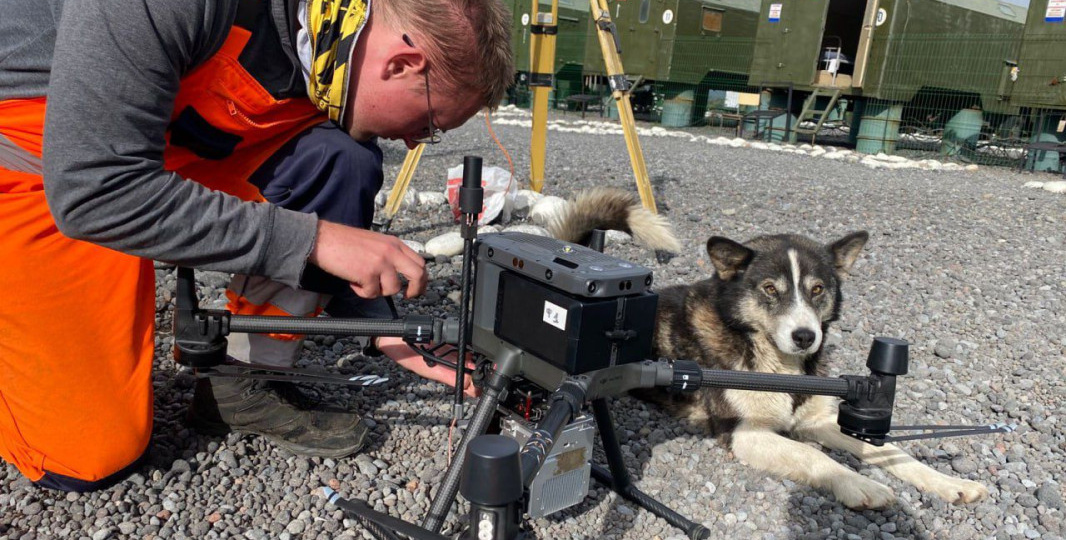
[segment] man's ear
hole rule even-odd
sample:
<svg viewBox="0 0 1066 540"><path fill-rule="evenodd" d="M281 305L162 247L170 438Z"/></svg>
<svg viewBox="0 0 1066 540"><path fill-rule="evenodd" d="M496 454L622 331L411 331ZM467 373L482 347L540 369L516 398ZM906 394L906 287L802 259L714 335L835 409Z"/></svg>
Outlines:
<svg viewBox="0 0 1066 540"><path fill-rule="evenodd" d="M849 234L829 245L828 248L833 258L835 269L837 274L842 277L846 276L858 257L869 238L867 231L858 231Z"/></svg>
<svg viewBox="0 0 1066 540"><path fill-rule="evenodd" d="M410 78L418 77L420 79L424 78L423 71L429 67L424 52L416 47L412 47L401 43L401 46L391 51L385 59L381 74L383 80Z"/></svg>
<svg viewBox="0 0 1066 540"><path fill-rule="evenodd" d="M711 261L715 268L720 279L727 282L746 268L754 256L754 251L728 238L713 236L707 241L706 248Z"/></svg>

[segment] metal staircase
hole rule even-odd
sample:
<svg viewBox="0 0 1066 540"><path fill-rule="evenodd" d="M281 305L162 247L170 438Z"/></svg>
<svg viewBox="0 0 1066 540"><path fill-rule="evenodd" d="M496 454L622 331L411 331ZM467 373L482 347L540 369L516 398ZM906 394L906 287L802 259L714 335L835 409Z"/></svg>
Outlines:
<svg viewBox="0 0 1066 540"><path fill-rule="evenodd" d="M838 88L825 88L815 87L813 91L805 101L804 106L790 137L790 142L795 144L798 134L812 135L812 145L827 119L829 112L833 111L842 91ZM818 100L823 97L829 97L828 103L824 109L817 109ZM803 125L807 122L815 122L816 125L812 127Z"/></svg>

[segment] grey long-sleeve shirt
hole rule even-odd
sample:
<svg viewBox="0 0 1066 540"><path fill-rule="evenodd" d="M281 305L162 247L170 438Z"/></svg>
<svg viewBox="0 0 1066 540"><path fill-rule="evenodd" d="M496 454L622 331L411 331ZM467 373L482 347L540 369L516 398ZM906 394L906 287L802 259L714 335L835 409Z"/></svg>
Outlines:
<svg viewBox="0 0 1066 540"><path fill-rule="evenodd" d="M236 13L238 0L0 0L0 99L47 96L43 162L45 193L58 227L66 235L142 257L207 269L267 276L296 287L315 239L317 218L264 203L251 203L211 190L163 169L164 136L182 75L211 56L225 40ZM272 13L283 44L291 48L285 0L273 0ZM277 61L291 63L295 55Z"/></svg>

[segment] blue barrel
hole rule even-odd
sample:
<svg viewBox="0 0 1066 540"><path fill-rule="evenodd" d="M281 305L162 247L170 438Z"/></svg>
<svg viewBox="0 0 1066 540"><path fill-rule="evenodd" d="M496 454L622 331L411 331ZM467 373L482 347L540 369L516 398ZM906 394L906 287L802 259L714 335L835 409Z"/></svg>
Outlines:
<svg viewBox="0 0 1066 540"><path fill-rule="evenodd" d="M952 117L945 126L940 149L940 154L946 156L956 156L964 152L971 157L976 147L983 123L982 111L978 109L968 108L961 110Z"/></svg>
<svg viewBox="0 0 1066 540"><path fill-rule="evenodd" d="M604 100L604 109L606 112L606 116L610 119L616 119L616 120L620 118L617 106L618 102L609 94Z"/></svg>
<svg viewBox="0 0 1066 540"><path fill-rule="evenodd" d="M866 99L860 115L855 115L859 122L855 143L857 152L868 154L876 154L882 152L889 154L894 153L899 137L899 130L903 107L902 104L882 100ZM857 130L853 127L853 131Z"/></svg>
<svg viewBox="0 0 1066 540"><path fill-rule="evenodd" d="M1033 165L1033 171L1060 172L1059 164L1061 160L1066 158L1057 152L1049 151L1030 151L1031 155L1027 158ZM1032 142L1051 142L1060 143L1062 142L1056 134L1052 132L1045 132L1037 134L1034 138Z"/></svg>
<svg viewBox="0 0 1066 540"><path fill-rule="evenodd" d="M662 109L661 124L667 127L685 127L692 125L692 114L694 102L694 96L693 91L687 90L670 99L664 101Z"/></svg>

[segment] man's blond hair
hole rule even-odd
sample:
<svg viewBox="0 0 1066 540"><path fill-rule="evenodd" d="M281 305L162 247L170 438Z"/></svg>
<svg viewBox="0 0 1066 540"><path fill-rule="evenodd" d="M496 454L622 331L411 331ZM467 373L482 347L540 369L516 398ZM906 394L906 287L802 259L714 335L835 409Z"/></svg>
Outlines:
<svg viewBox="0 0 1066 540"><path fill-rule="evenodd" d="M431 78L442 83L447 92L475 92L481 95L485 106L493 108L499 104L514 79L514 69L511 45L511 14L501 0L372 0L372 8L381 14L387 25L414 38L417 45L424 49L429 61Z"/></svg>

